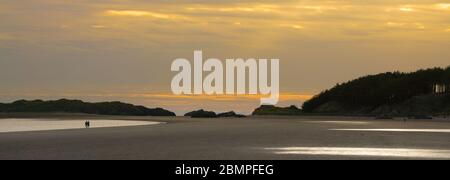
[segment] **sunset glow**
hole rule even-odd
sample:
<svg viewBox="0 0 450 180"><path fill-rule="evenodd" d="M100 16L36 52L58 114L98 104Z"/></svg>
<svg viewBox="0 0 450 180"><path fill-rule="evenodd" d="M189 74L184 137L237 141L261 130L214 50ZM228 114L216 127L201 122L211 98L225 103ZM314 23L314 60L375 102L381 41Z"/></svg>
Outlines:
<svg viewBox="0 0 450 180"><path fill-rule="evenodd" d="M153 1L122 0L112 1L71 1L37 0L29 2L29 6L23 6L20 1L0 0L0 67L1 93L10 95L1 96L1 101L12 101L23 97L51 99L59 98L71 91L100 96L72 96L73 98L98 101L115 99L107 94L120 94L119 99L149 106L163 106L167 108L179 108L176 103L215 104L211 108L225 109L231 107L233 103L245 101L243 111L248 112L258 106L257 99L252 96L184 96L174 97L170 95L170 80L173 75L170 71L170 63L178 57L190 57L193 50L203 50L206 57L217 57L222 59L238 57L267 57L280 59L280 74L281 106L297 105L326 89L359 76L389 71L411 71L423 68L447 66L450 55L450 3L443 1L426 0L422 1L392 0L371 1L331 1L319 0L295 1L291 0L269 1L246 0L242 1L170 1L157 0ZM40 92L47 92L48 96L39 96Z"/></svg>

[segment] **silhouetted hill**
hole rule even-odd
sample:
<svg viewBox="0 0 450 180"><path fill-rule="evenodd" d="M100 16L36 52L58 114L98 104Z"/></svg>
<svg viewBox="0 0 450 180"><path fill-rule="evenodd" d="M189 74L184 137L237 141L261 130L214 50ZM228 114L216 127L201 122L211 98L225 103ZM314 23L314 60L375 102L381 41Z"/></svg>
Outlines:
<svg viewBox="0 0 450 180"><path fill-rule="evenodd" d="M60 99L62 100L51 101L33 100L35 101L20 100L8 104L0 103L0 112L43 112L41 113L50 112L80 113L106 115L119 115L142 116L175 116L175 113L169 111L161 108L150 109L143 106L137 106L120 102L109 102L91 103L85 102L78 100L74 100Z"/></svg>
<svg viewBox="0 0 450 180"><path fill-rule="evenodd" d="M421 70L409 73L392 72L367 76L341 84L337 85L331 89L323 92L303 104L303 111L309 113L353 114L367 114L372 115L387 114L398 115L431 114L450 114L450 96L448 89L450 82L450 67L445 69L439 68ZM447 93L435 93L434 88L436 84L447 86Z"/></svg>

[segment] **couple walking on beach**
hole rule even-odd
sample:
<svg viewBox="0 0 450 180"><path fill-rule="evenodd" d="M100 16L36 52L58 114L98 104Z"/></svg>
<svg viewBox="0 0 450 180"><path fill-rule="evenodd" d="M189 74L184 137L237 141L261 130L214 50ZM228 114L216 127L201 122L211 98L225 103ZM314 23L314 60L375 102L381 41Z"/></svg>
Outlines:
<svg viewBox="0 0 450 180"><path fill-rule="evenodd" d="M86 128L90 128L90 121L85 121L85 126Z"/></svg>

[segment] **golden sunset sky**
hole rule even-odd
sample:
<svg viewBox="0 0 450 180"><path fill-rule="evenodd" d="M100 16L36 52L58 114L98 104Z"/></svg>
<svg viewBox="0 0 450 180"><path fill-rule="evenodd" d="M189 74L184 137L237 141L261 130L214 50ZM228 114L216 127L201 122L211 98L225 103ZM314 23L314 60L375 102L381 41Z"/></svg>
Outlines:
<svg viewBox="0 0 450 180"><path fill-rule="evenodd" d="M203 50L204 58L279 58L282 96L280 106L294 105L301 106L303 101L325 89L363 75L392 71L412 71L421 68L450 66L450 1L422 0L266 0L90 0L32 0L26 1L0 0L0 102L8 102L19 99L51 99L66 98L90 101L108 101L117 100L154 107L163 107L181 114L187 111L202 108L218 111L236 110L247 114L259 105L259 98L252 96L175 96L170 93L170 82L175 73L170 71L171 62L177 58L193 59L193 50Z"/></svg>

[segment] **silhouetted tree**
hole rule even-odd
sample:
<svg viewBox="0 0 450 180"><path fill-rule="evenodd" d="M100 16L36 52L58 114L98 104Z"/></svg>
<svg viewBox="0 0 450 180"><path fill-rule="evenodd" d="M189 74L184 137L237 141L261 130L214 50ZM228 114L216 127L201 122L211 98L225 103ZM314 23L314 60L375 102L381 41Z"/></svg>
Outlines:
<svg viewBox="0 0 450 180"><path fill-rule="evenodd" d="M370 107L375 108L384 105L388 105L403 102L415 96L432 93L434 84L439 83L446 84L450 84L450 66L444 69L440 68L436 68L416 71L411 73L391 72L362 77L336 86L329 90L324 91L310 100L305 102L302 109L306 112L312 112L317 108L329 102L336 102L348 109L355 109L363 107Z"/></svg>

